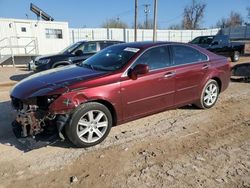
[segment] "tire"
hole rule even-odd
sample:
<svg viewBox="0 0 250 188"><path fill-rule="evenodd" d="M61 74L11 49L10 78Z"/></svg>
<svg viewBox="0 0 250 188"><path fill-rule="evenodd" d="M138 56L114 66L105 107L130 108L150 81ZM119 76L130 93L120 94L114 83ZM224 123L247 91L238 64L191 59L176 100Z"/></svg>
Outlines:
<svg viewBox="0 0 250 188"><path fill-rule="evenodd" d="M96 145L100 143L106 138L109 133L112 126L112 116L108 108L105 106L99 103L95 102L91 102L80 105L72 114L69 124L65 127L66 134L71 142L76 146L79 147L85 147L83 148L90 147Z"/></svg>
<svg viewBox="0 0 250 188"><path fill-rule="evenodd" d="M205 85L202 91L201 96L199 102L195 104L197 106L202 109L206 109L210 108L214 106L218 98L220 89L218 84L215 80L211 79L205 84Z"/></svg>
<svg viewBox="0 0 250 188"><path fill-rule="evenodd" d="M234 51L231 57L231 61L234 62L235 62L239 61L240 55L241 54L237 51Z"/></svg>

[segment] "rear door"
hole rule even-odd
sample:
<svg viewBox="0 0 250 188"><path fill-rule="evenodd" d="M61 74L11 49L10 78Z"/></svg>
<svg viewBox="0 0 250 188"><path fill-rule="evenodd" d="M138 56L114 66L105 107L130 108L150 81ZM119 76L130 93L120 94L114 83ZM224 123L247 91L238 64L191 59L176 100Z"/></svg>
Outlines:
<svg viewBox="0 0 250 188"><path fill-rule="evenodd" d="M175 103L177 105L186 104L195 100L199 98L199 95L200 85L207 74L210 66L208 61L208 57L194 48L184 45L171 45L171 49L173 61L173 63L175 67Z"/></svg>

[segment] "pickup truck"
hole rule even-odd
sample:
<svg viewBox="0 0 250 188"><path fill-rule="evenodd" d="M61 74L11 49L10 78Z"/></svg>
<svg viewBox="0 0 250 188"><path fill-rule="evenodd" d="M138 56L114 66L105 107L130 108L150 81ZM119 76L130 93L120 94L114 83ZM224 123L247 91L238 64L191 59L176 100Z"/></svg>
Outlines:
<svg viewBox="0 0 250 188"><path fill-rule="evenodd" d="M226 35L215 35L213 36L200 36L195 38L191 41L189 43L197 45L206 49L217 54L222 55L228 57L230 57L232 62L237 62L242 54L244 54L244 44L242 43L235 42L231 42L228 36Z"/></svg>

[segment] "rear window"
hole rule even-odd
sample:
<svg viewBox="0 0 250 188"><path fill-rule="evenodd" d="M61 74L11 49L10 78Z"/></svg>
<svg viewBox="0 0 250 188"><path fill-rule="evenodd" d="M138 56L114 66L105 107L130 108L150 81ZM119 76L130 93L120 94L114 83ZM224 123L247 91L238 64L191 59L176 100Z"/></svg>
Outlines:
<svg viewBox="0 0 250 188"><path fill-rule="evenodd" d="M207 60L207 56L203 54L197 50L191 47L179 45L173 45L172 48L173 55L173 59L174 65L179 65L192 63L197 62L205 61Z"/></svg>

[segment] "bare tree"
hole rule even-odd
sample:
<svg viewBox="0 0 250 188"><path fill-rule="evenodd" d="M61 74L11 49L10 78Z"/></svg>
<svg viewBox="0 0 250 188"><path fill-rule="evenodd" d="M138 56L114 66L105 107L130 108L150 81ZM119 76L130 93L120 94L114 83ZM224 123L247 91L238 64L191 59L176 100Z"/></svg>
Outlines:
<svg viewBox="0 0 250 188"><path fill-rule="evenodd" d="M200 27L201 22L204 16L205 8L206 8L206 4L201 2L195 1L197 0L192 0L192 4L187 6L184 8L183 19L183 28L186 29L199 29Z"/></svg>
<svg viewBox="0 0 250 188"><path fill-rule="evenodd" d="M227 19L223 18L217 22L216 26L220 28L230 27L234 27L241 26L243 23L243 19L241 15L239 13L235 12L232 11Z"/></svg>
<svg viewBox="0 0 250 188"><path fill-rule="evenodd" d="M177 24L173 24L169 26L168 29L173 30L179 30L183 29L182 26L183 25Z"/></svg>
<svg viewBox="0 0 250 188"><path fill-rule="evenodd" d="M217 20L216 27L220 28L224 28L227 27L227 19L225 18L221 18L218 22Z"/></svg>
<svg viewBox="0 0 250 188"><path fill-rule="evenodd" d="M101 27L106 28L128 28L128 25L124 22L119 19L119 18L113 18L106 20L101 26Z"/></svg>
<svg viewBox="0 0 250 188"><path fill-rule="evenodd" d="M232 27L241 26L243 23L243 19L241 15L239 13L235 12L232 11L230 14L228 21L227 20L228 27Z"/></svg>

